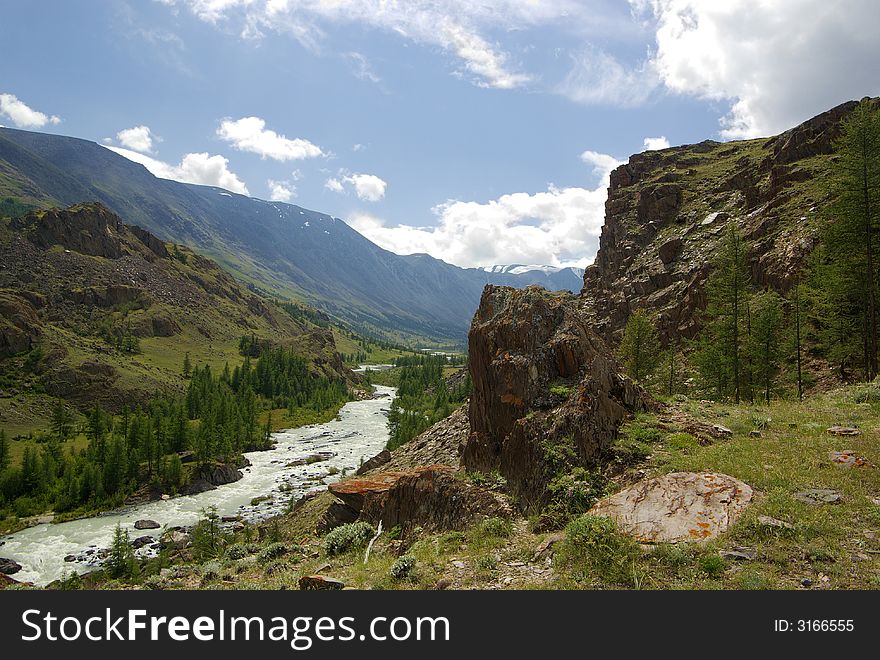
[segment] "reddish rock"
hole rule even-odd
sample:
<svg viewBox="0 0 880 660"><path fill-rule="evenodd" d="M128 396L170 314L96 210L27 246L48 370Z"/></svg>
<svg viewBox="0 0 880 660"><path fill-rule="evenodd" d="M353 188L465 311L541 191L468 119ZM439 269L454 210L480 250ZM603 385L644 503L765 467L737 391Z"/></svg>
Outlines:
<svg viewBox="0 0 880 660"><path fill-rule="evenodd" d="M399 525L404 536L417 527L434 530L448 530L463 529L481 517L510 516L509 508L500 496L472 485L455 476L455 470L447 466L433 465L420 467L411 470L391 471L331 484L328 489L338 500L326 513L322 525L324 529L357 519L376 524L381 521L387 530Z"/></svg>
<svg viewBox="0 0 880 660"><path fill-rule="evenodd" d="M302 590L342 590L345 586L344 582L337 579L318 575L306 575L299 578L299 588Z"/></svg>

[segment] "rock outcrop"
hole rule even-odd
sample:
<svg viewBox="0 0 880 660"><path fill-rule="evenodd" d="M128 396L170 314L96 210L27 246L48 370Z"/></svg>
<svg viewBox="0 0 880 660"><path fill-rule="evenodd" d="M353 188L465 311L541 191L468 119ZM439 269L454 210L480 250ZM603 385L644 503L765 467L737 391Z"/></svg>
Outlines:
<svg viewBox="0 0 880 660"><path fill-rule="evenodd" d="M238 464L224 463L210 464L199 467L193 474L190 483L183 489L182 494L191 495L211 490L221 485L238 481L243 475L240 468L250 464L245 458L243 462Z"/></svg>
<svg viewBox="0 0 880 660"><path fill-rule="evenodd" d="M469 335L469 365L473 386L469 409L470 435L462 451L462 465L466 470L501 473L521 508L541 504L548 480L554 476L553 446L570 446L575 464L593 464L616 437L618 428L631 412L644 408L649 402L643 391L622 374L622 370L603 340L591 328L591 320L572 295L548 293L536 287L519 290L503 287L486 286Z"/></svg>
<svg viewBox="0 0 880 660"><path fill-rule="evenodd" d="M705 286L711 263L729 222L735 223L749 244L750 271L754 283L785 293L796 281L817 241L821 213L831 200L815 182L830 176L834 141L840 135L841 123L857 104L853 101L833 108L776 137L725 143L710 141L636 154L611 173L599 249L594 263L586 269L582 297L594 321L594 330L618 342L630 312L641 307L657 313L661 339L693 337L700 329L699 312L706 306Z"/></svg>
<svg viewBox="0 0 880 660"><path fill-rule="evenodd" d="M42 335L42 327L36 310L30 301L14 292L0 290L0 356L12 355L30 350Z"/></svg>
<svg viewBox="0 0 880 660"><path fill-rule="evenodd" d="M594 515L610 517L615 520L620 531L644 543L671 543L708 540L727 530L738 518L751 501L753 492L749 485L725 474L678 472L645 480L600 501L589 512Z"/></svg>
<svg viewBox="0 0 880 660"><path fill-rule="evenodd" d="M327 511L320 526L325 530L350 521L361 520L376 524L381 520L386 530L399 526L404 537L417 528L428 530L462 530L481 518L501 516L508 517L511 512L504 499L495 493L474 486L455 476L455 470L448 466L434 465L419 467L411 470L382 472L358 479L352 479L329 485L329 492L338 499Z"/></svg>

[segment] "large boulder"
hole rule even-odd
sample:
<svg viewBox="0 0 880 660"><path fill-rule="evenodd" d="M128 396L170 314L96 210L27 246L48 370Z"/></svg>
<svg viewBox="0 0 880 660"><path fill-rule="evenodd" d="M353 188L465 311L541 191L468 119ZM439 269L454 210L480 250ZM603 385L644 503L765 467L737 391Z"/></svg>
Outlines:
<svg viewBox="0 0 880 660"><path fill-rule="evenodd" d="M645 480L600 501L589 512L594 515L609 517L615 520L620 531L644 543L675 543L685 541L706 541L727 530L737 519L751 501L753 493L752 488L743 482L725 474L677 472Z"/></svg>
<svg viewBox="0 0 880 660"><path fill-rule="evenodd" d="M521 508L542 504L547 481L554 476L547 448L564 444L574 453L573 461L581 466L596 462L615 439L620 425L631 412L648 406L648 396L626 376L602 339L592 331L589 319L572 295L547 292L535 286L522 290L487 285L469 332L469 366L474 387L469 405L470 435L462 452L462 466L471 471L502 473Z"/></svg>
<svg viewBox="0 0 880 660"><path fill-rule="evenodd" d="M23 567L15 561L11 559L5 558L0 558L0 573L7 575L11 575L19 572Z"/></svg>
<svg viewBox="0 0 880 660"><path fill-rule="evenodd" d="M337 499L325 515L322 527L328 529L339 524L360 520L376 524L381 521L387 530L399 525L403 537L418 527L431 530L459 530L484 517L509 517L511 512L504 499L492 492L478 488L455 476L455 470L449 466L433 465L408 470L384 472L359 479L353 479L331 484L328 489Z"/></svg>

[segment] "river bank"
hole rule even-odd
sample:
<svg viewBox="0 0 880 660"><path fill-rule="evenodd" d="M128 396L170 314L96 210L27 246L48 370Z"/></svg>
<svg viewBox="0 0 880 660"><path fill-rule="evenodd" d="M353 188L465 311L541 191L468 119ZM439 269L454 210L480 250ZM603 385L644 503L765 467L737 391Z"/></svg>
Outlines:
<svg viewBox="0 0 880 660"><path fill-rule="evenodd" d="M132 532L132 538L140 537L144 532L135 532L134 523L140 519L154 520L160 525L153 542L144 544L137 552L143 556L153 552L163 529L191 526L199 520L205 510L215 507L219 516L233 517L249 522L261 520L285 511L290 502L313 490L323 490L327 484L356 469L360 463L383 449L388 438L387 411L394 394L394 388L377 386L374 398L350 402L341 409L337 418L324 424L310 425L273 434L274 449L244 454L251 465L243 469L241 479L198 494L180 496L127 507L93 517L52 524L40 524L0 538L0 556L17 561L23 568L13 576L17 580L42 586L73 572L82 573L93 570L100 564L100 549L109 547L116 524ZM320 456L322 460L310 460L310 456Z"/></svg>

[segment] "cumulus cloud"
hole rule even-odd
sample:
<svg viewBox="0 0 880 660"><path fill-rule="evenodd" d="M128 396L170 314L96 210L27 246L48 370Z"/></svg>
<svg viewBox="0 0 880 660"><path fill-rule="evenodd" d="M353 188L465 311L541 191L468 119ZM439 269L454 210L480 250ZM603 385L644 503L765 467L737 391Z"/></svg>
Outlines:
<svg viewBox="0 0 880 660"><path fill-rule="evenodd" d="M644 148L645 151L660 150L669 148L671 146L669 140L664 136L657 137L646 137L643 142Z"/></svg>
<svg viewBox="0 0 880 660"><path fill-rule="evenodd" d="M107 148L133 161L142 165L156 177L175 180L187 183L215 186L237 193L248 195L249 192L246 185L236 174L229 170L229 160L221 155L210 155L204 152L186 154L178 165L173 165L132 150L119 147L107 146Z"/></svg>
<svg viewBox="0 0 880 660"><path fill-rule="evenodd" d="M223 120L217 130L217 136L228 142L236 149L257 154L264 158L269 158L280 161L301 160L325 155L321 148L307 140L299 138L290 139L272 130L266 128L266 122L262 118L251 116L236 120L228 119Z"/></svg>
<svg viewBox="0 0 880 660"><path fill-rule="evenodd" d="M153 142L155 138L148 126L140 125L135 127L124 129L118 132L116 136L119 142L123 147L144 153L151 153L153 148Z"/></svg>
<svg viewBox="0 0 880 660"><path fill-rule="evenodd" d="M347 181L352 184L359 199L374 202L384 199L387 184L384 180L377 176L369 174L354 174L345 178Z"/></svg>
<svg viewBox="0 0 880 660"><path fill-rule="evenodd" d="M333 192L340 193L344 193L345 189L341 181L335 177L331 177L325 182L324 187L329 190Z"/></svg>
<svg viewBox="0 0 880 660"><path fill-rule="evenodd" d="M270 201L289 202L296 196L296 187L286 181L277 181L270 179L266 181L270 192Z"/></svg>
<svg viewBox="0 0 880 660"><path fill-rule="evenodd" d="M593 167L593 173L600 179L621 164L623 163L612 156L594 151L590 150L586 150L579 155L583 162Z"/></svg>
<svg viewBox="0 0 880 660"><path fill-rule="evenodd" d="M730 112L720 119L724 138L746 138L778 133L845 100L880 94L880 81L874 64L880 57L880 22L876 18L876 0L852 0L844 6L822 0L795 0L788 2L755 2L751 0L630 0L638 15L652 22L657 38L653 64L665 87L672 91L730 104Z"/></svg>
<svg viewBox="0 0 880 660"><path fill-rule="evenodd" d="M6 117L19 128L31 129L42 128L49 124L56 125L60 123L61 119L55 115L48 115L44 113L33 109L12 94L6 93L0 94L0 117Z"/></svg>
<svg viewBox="0 0 880 660"><path fill-rule="evenodd" d="M547 190L535 193L511 193L487 202L450 200L432 209L438 220L437 226L390 225L374 215L363 213L353 214L348 222L355 229L384 248L400 254L427 253L453 264L468 267L515 263L540 264L558 266L585 266L593 260L598 246L598 239L604 219L604 204L606 200L609 172L621 162L611 156L586 151L583 160L594 167L599 180L594 188L576 187L560 188L550 185Z"/></svg>
<svg viewBox="0 0 880 660"><path fill-rule="evenodd" d="M375 175L359 173L349 174L341 169L339 177L331 177L325 183L325 188L337 193L347 193L346 183L352 189L358 198L364 201L374 202L381 201L384 197L387 186L387 182Z"/></svg>

